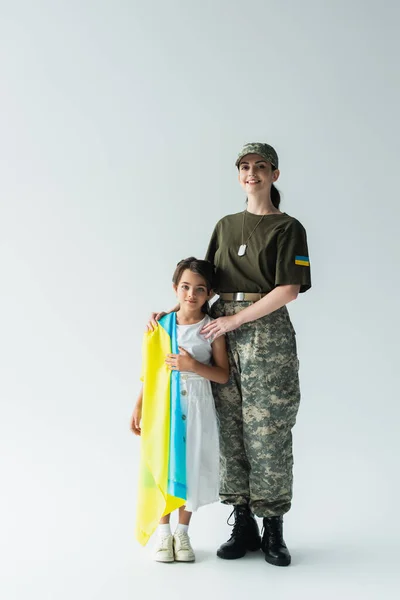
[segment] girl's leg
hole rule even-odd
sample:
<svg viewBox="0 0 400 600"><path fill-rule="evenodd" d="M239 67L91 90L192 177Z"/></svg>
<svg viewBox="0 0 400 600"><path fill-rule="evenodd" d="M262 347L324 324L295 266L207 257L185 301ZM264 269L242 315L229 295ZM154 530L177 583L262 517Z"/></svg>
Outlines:
<svg viewBox="0 0 400 600"><path fill-rule="evenodd" d="M170 514L167 515L163 516L160 521L160 525L170 524Z"/></svg>
<svg viewBox="0 0 400 600"><path fill-rule="evenodd" d="M170 526L170 513L161 518L156 534L156 543L154 551L154 559L159 562L174 562L173 538Z"/></svg>
<svg viewBox="0 0 400 600"><path fill-rule="evenodd" d="M190 523L192 512L186 511L186 507L180 507L179 510L179 525L182 525L188 527Z"/></svg>
<svg viewBox="0 0 400 600"><path fill-rule="evenodd" d="M179 522L173 537L174 539L174 552L175 560L179 562L193 562L195 559L195 555L192 547L190 543L190 539L188 533L188 529L192 513L185 510L185 507L179 507Z"/></svg>
<svg viewBox="0 0 400 600"><path fill-rule="evenodd" d="M158 535L162 537L169 535L171 535L170 520L170 514L163 516L160 520L157 530Z"/></svg>

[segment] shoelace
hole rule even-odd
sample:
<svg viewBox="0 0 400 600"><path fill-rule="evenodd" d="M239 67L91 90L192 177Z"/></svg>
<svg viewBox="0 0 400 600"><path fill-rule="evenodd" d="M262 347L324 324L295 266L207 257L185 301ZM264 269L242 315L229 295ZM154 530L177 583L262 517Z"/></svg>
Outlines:
<svg viewBox="0 0 400 600"><path fill-rule="evenodd" d="M182 532L176 532L177 533L175 535L179 538L182 550L186 550L190 551L191 549L190 540L188 534L186 534Z"/></svg>
<svg viewBox="0 0 400 600"><path fill-rule="evenodd" d="M241 532L246 529L246 525L245 518L240 519L236 519L234 523L230 523L229 521L234 513L235 513L235 509L234 508L228 517L227 522L228 526L233 526L231 537L240 536Z"/></svg>
<svg viewBox="0 0 400 600"><path fill-rule="evenodd" d="M169 550L169 543L168 545L169 537L171 536L164 536L160 538L160 543L159 550Z"/></svg>
<svg viewBox="0 0 400 600"><path fill-rule="evenodd" d="M235 511L234 508L228 517L227 522L227 523L229 526L233 526L234 524L235 523L230 523L229 521L232 515L233 515Z"/></svg>

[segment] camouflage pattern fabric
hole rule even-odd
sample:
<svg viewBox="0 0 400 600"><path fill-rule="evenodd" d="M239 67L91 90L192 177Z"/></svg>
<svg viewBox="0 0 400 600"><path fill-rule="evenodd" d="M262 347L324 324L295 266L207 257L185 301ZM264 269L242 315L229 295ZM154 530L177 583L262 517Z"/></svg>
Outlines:
<svg viewBox="0 0 400 600"><path fill-rule="evenodd" d="M213 389L220 427L220 500L226 504L237 505L249 503L254 513L259 517L281 515L290 510L292 495L292 473L293 463L291 430L295 424L300 400L300 394L298 374L299 365L297 354L295 334L286 306L268 315L245 325L226 335L230 367L230 378L227 384L214 384ZM211 308L213 318L233 315L252 303L246 302L227 302L218 300Z"/></svg>
<svg viewBox="0 0 400 600"><path fill-rule="evenodd" d="M235 164L237 168L242 158L248 154L258 154L268 162L277 170L279 166L279 161L278 156L274 148L268 144L264 143L257 142L253 143L249 143L244 146L240 152L237 158Z"/></svg>

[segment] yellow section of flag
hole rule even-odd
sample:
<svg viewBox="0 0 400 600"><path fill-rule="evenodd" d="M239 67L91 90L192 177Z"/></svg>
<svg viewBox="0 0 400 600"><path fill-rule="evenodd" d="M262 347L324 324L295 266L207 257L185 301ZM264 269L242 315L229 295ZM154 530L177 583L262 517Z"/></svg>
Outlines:
<svg viewBox="0 0 400 600"><path fill-rule="evenodd" d="M136 517L135 535L140 544L145 545L158 526L160 518L185 504L185 500L167 494L168 484L169 450L170 432L170 395L171 379L170 372L165 363L166 354L171 353L171 337L159 323L154 331L145 333L143 341L143 365L142 369L143 391L139 483Z"/></svg>

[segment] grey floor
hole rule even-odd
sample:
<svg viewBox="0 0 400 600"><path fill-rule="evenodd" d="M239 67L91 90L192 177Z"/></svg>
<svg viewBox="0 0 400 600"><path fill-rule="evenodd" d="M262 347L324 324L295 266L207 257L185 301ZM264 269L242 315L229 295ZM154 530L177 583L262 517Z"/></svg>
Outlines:
<svg viewBox="0 0 400 600"><path fill-rule="evenodd" d="M286 539L292 552L293 562L289 568L275 568L264 562L262 552L253 553L237 561L222 561L215 556L216 546L230 534L226 519L229 513L226 507L215 505L200 512L192 524L191 535L197 558L194 564L161 564L153 562L151 555L151 544L143 549L131 538L124 506L101 524L98 514L86 515L78 510L72 523L59 521L58 526L48 528L45 514L38 514L37 522L30 522L29 536L24 536L22 529L14 536L8 531L7 543L2 539L1 597L5 600L71 600L126 600L140 597L168 600L183 597L213 599L244 598L250 594L275 600L299 598L324 600L339 599L385 600L398 599L400 590L398 569L399 545L396 539L385 539L384 532L371 528L370 532L347 528L345 532L332 522L320 522L296 519L294 513L286 519Z"/></svg>

